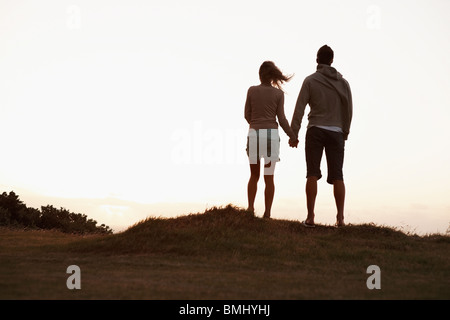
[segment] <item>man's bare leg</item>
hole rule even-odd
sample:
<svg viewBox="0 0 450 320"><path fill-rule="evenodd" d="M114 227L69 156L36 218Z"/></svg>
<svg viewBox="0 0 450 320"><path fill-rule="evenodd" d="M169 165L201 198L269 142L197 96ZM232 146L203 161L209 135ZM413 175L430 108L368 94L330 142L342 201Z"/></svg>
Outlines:
<svg viewBox="0 0 450 320"><path fill-rule="evenodd" d="M344 214L345 192L345 185L343 181L339 180L335 180L333 183L334 187L334 194L336 205L337 211L336 222L336 226L343 226L345 225L344 218Z"/></svg>
<svg viewBox="0 0 450 320"><path fill-rule="evenodd" d="M305 223L312 225L314 225L314 219L315 215L314 212L315 204L317 193L317 182L318 178L314 176L312 176L307 178L306 187L307 212L308 212L307 217Z"/></svg>

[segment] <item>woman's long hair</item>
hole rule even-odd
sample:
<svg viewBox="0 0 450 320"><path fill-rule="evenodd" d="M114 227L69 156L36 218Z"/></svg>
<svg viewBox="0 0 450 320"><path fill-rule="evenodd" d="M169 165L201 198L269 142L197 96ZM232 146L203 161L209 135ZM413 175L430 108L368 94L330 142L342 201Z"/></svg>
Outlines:
<svg viewBox="0 0 450 320"><path fill-rule="evenodd" d="M274 63L275 62L269 61L264 61L260 67L259 72L260 79L262 83L270 83L277 88L281 90L282 90L282 85L284 82L288 82L293 76L294 75L284 75Z"/></svg>

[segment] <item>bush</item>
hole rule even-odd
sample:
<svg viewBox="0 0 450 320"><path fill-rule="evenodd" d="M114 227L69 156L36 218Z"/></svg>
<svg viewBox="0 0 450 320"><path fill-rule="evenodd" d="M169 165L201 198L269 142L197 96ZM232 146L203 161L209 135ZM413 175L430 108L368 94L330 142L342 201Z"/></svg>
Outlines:
<svg viewBox="0 0 450 320"><path fill-rule="evenodd" d="M29 208L18 197L12 190L9 194L3 192L0 197L0 226L16 226L32 228L55 229L69 233L78 233L82 234L91 233L99 233L108 234L113 233L111 229L103 224L98 227L96 221L92 219L87 219L86 215L78 213L73 213L63 208L58 209L50 205L42 206L41 209Z"/></svg>
<svg viewBox="0 0 450 320"><path fill-rule="evenodd" d="M8 209L1 207L0 208L0 226L9 226L11 223L11 215Z"/></svg>

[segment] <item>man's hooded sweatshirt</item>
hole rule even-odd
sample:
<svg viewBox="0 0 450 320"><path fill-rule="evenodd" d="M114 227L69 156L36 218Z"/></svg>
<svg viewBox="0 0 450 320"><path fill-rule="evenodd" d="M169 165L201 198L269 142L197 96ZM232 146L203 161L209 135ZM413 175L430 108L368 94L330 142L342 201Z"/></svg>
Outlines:
<svg viewBox="0 0 450 320"><path fill-rule="evenodd" d="M308 128L314 126L336 127L341 128L346 141L349 134L353 111L352 98L351 92L349 84L336 69L328 65L322 64L318 64L316 72L305 78L299 94L291 123L291 127L297 138L300 129L306 105L309 104L310 108L310 112L308 115Z"/></svg>

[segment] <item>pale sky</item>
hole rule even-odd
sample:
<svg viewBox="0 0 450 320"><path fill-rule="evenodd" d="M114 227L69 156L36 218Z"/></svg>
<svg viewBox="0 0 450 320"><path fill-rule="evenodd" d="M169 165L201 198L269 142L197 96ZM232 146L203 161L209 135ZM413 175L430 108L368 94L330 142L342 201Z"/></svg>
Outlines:
<svg viewBox="0 0 450 320"><path fill-rule="evenodd" d="M259 83L258 69L263 60L272 60L286 73L296 75L285 87L285 112L290 122L303 78L316 71L315 55L320 46L327 44L335 51L334 67L349 81L353 94L354 116L345 155L344 174L347 188L346 223L373 223L419 233L445 233L450 223L450 148L448 125L450 118L450 63L447 56L450 51L450 1L241 1L224 1L44 0L40 1L0 0L0 134L2 138L0 164L0 191L15 191L28 206L35 207L50 204L87 215L119 231L149 216L171 216L202 212L208 207L230 204L247 207L246 189L249 171L245 148L248 126L243 115L247 88ZM306 216L304 187L306 171L304 155L305 116L300 133L299 149L288 148L286 133L281 132L281 160L275 171L276 192L272 212L273 218L303 220ZM334 224L336 214L331 186L323 178L319 183L316 214L316 223ZM261 179L256 200L257 216L264 212L264 185ZM326 175L326 164L323 158L322 171Z"/></svg>

